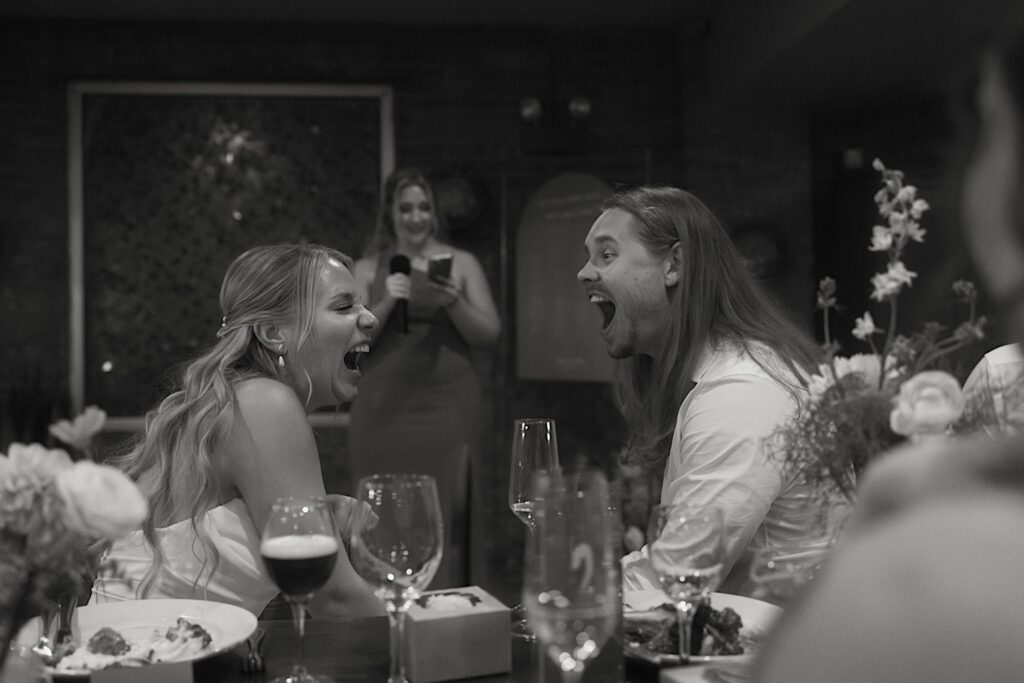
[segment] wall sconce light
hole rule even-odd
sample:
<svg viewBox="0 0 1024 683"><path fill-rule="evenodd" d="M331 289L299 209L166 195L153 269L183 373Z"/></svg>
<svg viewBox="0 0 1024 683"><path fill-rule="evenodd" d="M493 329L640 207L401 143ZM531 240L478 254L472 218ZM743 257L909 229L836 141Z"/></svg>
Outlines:
<svg viewBox="0 0 1024 683"><path fill-rule="evenodd" d="M523 99L520 103L520 116L523 121L529 124L536 124L541 118L543 114L543 107L541 103L537 98L531 96Z"/></svg>
<svg viewBox="0 0 1024 683"><path fill-rule="evenodd" d="M570 116L573 121L582 121L590 117L592 110L592 104L589 98L579 94L572 97L568 104L568 111Z"/></svg>
<svg viewBox="0 0 1024 683"><path fill-rule="evenodd" d="M592 101L586 96L579 93L570 98L564 111L568 113L568 122L570 126L588 119L592 113ZM520 101L519 108L520 117L526 124L537 125L544 116L544 105L537 97L527 96ZM556 118L564 117L565 113L560 116L556 114Z"/></svg>

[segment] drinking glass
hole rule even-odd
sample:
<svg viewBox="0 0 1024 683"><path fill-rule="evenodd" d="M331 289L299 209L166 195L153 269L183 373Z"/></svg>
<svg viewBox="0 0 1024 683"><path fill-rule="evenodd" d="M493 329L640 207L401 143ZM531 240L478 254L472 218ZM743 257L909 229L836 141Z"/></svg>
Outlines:
<svg viewBox="0 0 1024 683"><path fill-rule="evenodd" d="M369 505L374 514L355 528L351 542L353 564L360 575L376 587L376 593L383 601L389 616L391 662L388 683L405 683L406 679L403 658L405 616L409 607L431 580L439 567L443 550L443 524L436 482L431 476L410 474L378 474L360 479L357 489L357 498Z"/></svg>
<svg viewBox="0 0 1024 683"><path fill-rule="evenodd" d="M662 504L653 509L648 528L648 548L651 565L663 589L675 604L679 626L679 653L684 660L693 653L691 649L693 617L699 605L710 602L710 595L723 580L724 542L724 524L721 511L713 507L693 507L682 504Z"/></svg>
<svg viewBox="0 0 1024 683"><path fill-rule="evenodd" d="M773 547L766 547L756 553L751 563L749 573L754 586L752 597L784 607L814 578L831 551L831 547L808 547L789 550L783 550Z"/></svg>
<svg viewBox="0 0 1024 683"><path fill-rule="evenodd" d="M565 683L580 681L588 662L596 658L615 633L621 618L620 580L618 556L619 539L615 536L613 515L609 514L610 498L608 482L600 471L592 470L566 473L556 470L534 472L533 476L534 530L527 542L523 599L530 624L543 652L555 662Z"/></svg>
<svg viewBox="0 0 1024 683"><path fill-rule="evenodd" d="M331 678L308 673L304 665L304 623L307 605L313 594L323 586L334 570L339 549L339 535L333 515L325 497L305 498L278 498L273 504L263 531L260 552L268 574L290 605L298 639L295 663L289 675L274 679L273 683L331 683Z"/></svg>
<svg viewBox="0 0 1024 683"><path fill-rule="evenodd" d="M787 537L774 539L767 545L756 552L750 566L749 574L754 586L752 596L784 607L814 578L833 550L850 507L844 499L825 496L807 500L786 510L787 525L791 530Z"/></svg>
<svg viewBox="0 0 1024 683"><path fill-rule="evenodd" d="M533 532L533 504L531 492L532 475L535 471L552 469L559 466L555 420L548 418L522 418L514 421L511 454L509 493L509 505L511 510L526 526L529 534ZM526 621L524 606L520 602L511 609L511 632L513 636L530 641L535 638Z"/></svg>

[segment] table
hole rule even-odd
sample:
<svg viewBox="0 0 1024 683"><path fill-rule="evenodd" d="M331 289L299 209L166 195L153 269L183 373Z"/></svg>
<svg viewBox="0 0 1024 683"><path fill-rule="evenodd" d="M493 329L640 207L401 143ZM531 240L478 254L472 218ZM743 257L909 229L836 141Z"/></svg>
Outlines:
<svg viewBox="0 0 1024 683"><path fill-rule="evenodd" d="M389 633L387 617L364 617L348 619L307 619L306 624L305 661L309 671L330 676L339 683L346 682L374 683L386 681L389 667ZM296 637L291 620L263 620L258 623L268 632L263 648L266 671L258 674L241 673L241 660L247 651L245 644L228 653L197 662L193 670L195 683L263 683L290 671L296 644ZM605 650L590 666L584 679L585 683L657 683L657 671L623 664L621 648L612 647ZM537 666L534 648L528 643L510 636L513 668L510 673L460 680L496 683L559 682L553 665L546 667L543 679L536 674Z"/></svg>

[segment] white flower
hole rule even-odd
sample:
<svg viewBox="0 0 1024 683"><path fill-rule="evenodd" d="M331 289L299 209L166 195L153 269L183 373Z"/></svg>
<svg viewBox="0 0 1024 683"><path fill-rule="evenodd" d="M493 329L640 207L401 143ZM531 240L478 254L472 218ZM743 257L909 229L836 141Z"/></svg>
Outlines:
<svg viewBox="0 0 1024 683"><path fill-rule="evenodd" d="M920 223L914 220L907 220L905 224L906 233L909 238L920 243L924 241L924 237L927 231L920 226Z"/></svg>
<svg viewBox="0 0 1024 683"><path fill-rule="evenodd" d="M872 277L871 282L874 289L871 295L871 298L882 301L899 293L901 288L901 284L886 273L879 273Z"/></svg>
<svg viewBox="0 0 1024 683"><path fill-rule="evenodd" d="M899 189L895 200L902 203L912 203L916 197L917 188L913 185L905 185Z"/></svg>
<svg viewBox="0 0 1024 683"><path fill-rule="evenodd" d="M902 384L898 396L894 398L894 407L890 416L890 426L895 433L914 438L923 435L944 433L953 422L963 413L965 402L960 385L952 375L941 371L925 371L917 374Z"/></svg>
<svg viewBox="0 0 1024 683"><path fill-rule="evenodd" d="M916 277L918 273L907 270L903 262L901 261L896 261L894 262L890 262L887 273L889 276L901 284L912 285L912 279Z"/></svg>
<svg viewBox="0 0 1024 683"><path fill-rule="evenodd" d="M926 200L915 198L912 204L910 211L911 216L916 220L920 219L925 211L929 210L930 206Z"/></svg>
<svg viewBox="0 0 1024 683"><path fill-rule="evenodd" d="M79 450L84 450L89 446L94 435L100 431L105 423L107 414L96 406L88 406L81 414L75 417L73 421L60 420L48 427L51 435L65 443Z"/></svg>
<svg viewBox="0 0 1024 683"><path fill-rule="evenodd" d="M883 226L874 226L871 242L869 247L869 251L887 251L892 247L893 241L893 235L890 229Z"/></svg>
<svg viewBox="0 0 1024 683"><path fill-rule="evenodd" d="M865 312L863 316L856 319L854 328L852 334L858 339L865 340L870 336L878 332L870 312Z"/></svg>
<svg viewBox="0 0 1024 683"><path fill-rule="evenodd" d="M71 467L73 463L70 457L65 451L58 449L48 449L37 443L27 444L11 443L8 448L7 460L10 468L23 471L32 471L44 478L51 479L57 476L59 472Z"/></svg>
<svg viewBox="0 0 1024 683"><path fill-rule="evenodd" d="M818 401L824 394L834 383L831 373L831 371L827 370L827 366L821 366L823 369L821 374L811 376L808 381L808 388L811 400L814 402Z"/></svg>
<svg viewBox="0 0 1024 683"><path fill-rule="evenodd" d="M851 374L859 375L866 386L877 386L879 382L879 375L881 371L881 362L879 356L874 354L855 354L849 357L836 356L832 360L832 364L819 364L819 373L810 377L808 381L808 388L812 401L816 401L831 387L839 380ZM889 377L893 374L894 359L890 356L887 361L887 366Z"/></svg>
<svg viewBox="0 0 1024 683"><path fill-rule="evenodd" d="M56 480L56 487L65 504L68 526L90 537L97 538L116 539L139 527L148 514L148 505L138 488L124 473L115 468L83 460L60 472Z"/></svg>
<svg viewBox="0 0 1024 683"><path fill-rule="evenodd" d="M901 237L907 234L907 214L899 211L893 211L888 215L890 230L894 237Z"/></svg>
<svg viewBox="0 0 1024 683"><path fill-rule="evenodd" d="M855 354L847 358L839 357L835 358L835 366L837 374L837 380L849 374L854 373L861 375L868 386L874 386L878 384L881 367L881 362L879 356L874 354Z"/></svg>
<svg viewBox="0 0 1024 683"><path fill-rule="evenodd" d="M871 280L874 290L870 297L879 301L897 295L904 285L911 285L913 278L917 276L916 272L907 270L902 261L889 262L887 273L877 273Z"/></svg>
<svg viewBox="0 0 1024 683"><path fill-rule="evenodd" d="M877 171L882 172L886 170L886 168L883 163L879 158L875 158L872 163L872 168Z"/></svg>

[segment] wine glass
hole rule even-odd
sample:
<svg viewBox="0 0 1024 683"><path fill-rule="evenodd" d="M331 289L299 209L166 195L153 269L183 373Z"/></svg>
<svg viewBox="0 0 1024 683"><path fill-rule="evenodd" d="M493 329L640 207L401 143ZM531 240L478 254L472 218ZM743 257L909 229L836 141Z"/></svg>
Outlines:
<svg viewBox="0 0 1024 683"><path fill-rule="evenodd" d="M407 681L402 657L404 625L407 610L432 579L440 564L443 550L443 524L436 482L431 476L411 474L378 474L360 479L357 489L357 498L369 505L375 516L370 516L355 528L351 542L353 564L360 575L376 587L376 593L383 601L389 616L391 664L388 683L403 683Z"/></svg>
<svg viewBox="0 0 1024 683"><path fill-rule="evenodd" d="M305 669L303 644L306 607L313 594L324 585L334 570L339 550L339 535L333 515L325 498L321 497L304 498L278 498L273 504L263 531L260 552L268 574L285 598L291 608L294 623L298 636L298 642L295 662L289 675L274 679L273 683L331 683L331 678L311 674Z"/></svg>
<svg viewBox="0 0 1024 683"><path fill-rule="evenodd" d="M558 458L557 437L555 421L549 418L523 418L514 421L511 454L509 494L509 504L512 511L526 526L530 534L533 530L533 502L531 492L532 475L535 471L552 469L559 466ZM520 602L511 609L511 631L513 636L530 641L535 639L526 622L524 606Z"/></svg>
<svg viewBox="0 0 1024 683"><path fill-rule="evenodd" d="M694 613L701 604L709 604L711 594L723 580L724 542L724 524L721 511L713 507L700 507L683 504L661 504L653 509L648 528L648 549L651 566L664 590L676 605L679 628L679 654L684 660L693 653L692 647L699 647L699 643L693 643L692 630Z"/></svg>
<svg viewBox="0 0 1024 683"><path fill-rule="evenodd" d="M844 498L826 492L792 504L785 512L787 535L770 539L766 545L755 552L749 570L749 576L753 584L752 597L783 606L795 597L813 579L834 549L851 506Z"/></svg>
<svg viewBox="0 0 1024 683"><path fill-rule="evenodd" d="M608 482L600 471L592 470L566 473L556 470L536 471L533 476L534 516L534 531L528 539L523 597L530 625L543 651L555 662L565 683L580 681L588 662L596 658L616 631L621 618L620 583L618 553L619 539L615 536L613 515L609 514L610 498Z"/></svg>
<svg viewBox="0 0 1024 683"><path fill-rule="evenodd" d="M775 547L765 547L755 554L750 566L749 573L754 586L751 596L783 607L803 590L804 586L812 580L826 560L831 550L829 546L782 549Z"/></svg>

